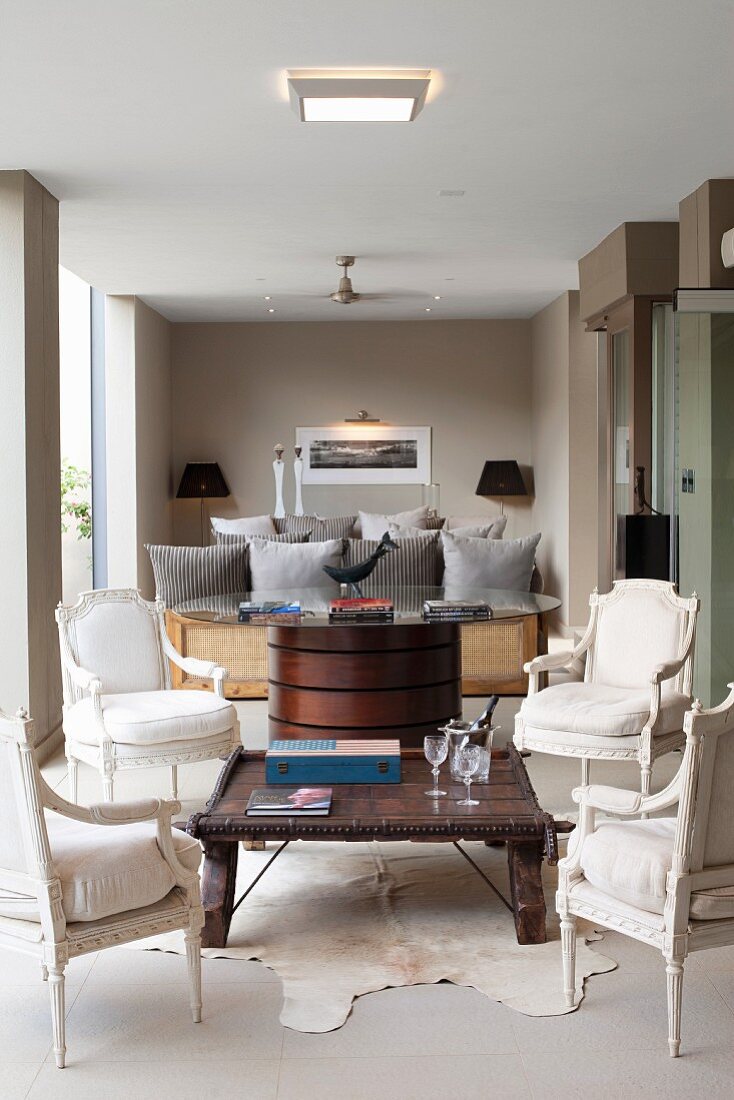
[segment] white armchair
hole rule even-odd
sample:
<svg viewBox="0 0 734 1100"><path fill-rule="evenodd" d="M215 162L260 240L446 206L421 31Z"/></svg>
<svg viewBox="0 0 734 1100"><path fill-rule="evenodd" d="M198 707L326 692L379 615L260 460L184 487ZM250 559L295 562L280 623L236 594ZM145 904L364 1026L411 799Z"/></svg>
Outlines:
<svg viewBox="0 0 734 1100"><path fill-rule="evenodd" d="M114 774L118 769L170 766L172 797L177 797L177 765L220 757L240 743L239 726L235 708L223 698L223 686L226 670L215 664L180 655L170 642L165 627L162 602L145 602L137 591L128 589L105 589L83 593L75 605L57 607L64 695L63 721L72 803L77 801L77 768L79 759L98 768L103 780L105 800L113 800ZM193 676L212 680L214 690L171 690L170 660Z"/></svg>
<svg viewBox="0 0 734 1100"><path fill-rule="evenodd" d="M565 995L569 1007L574 1003L576 920L578 916L658 947L666 961L670 1055L679 1055L683 968L688 952L734 943L734 683L725 702L717 708L705 712L697 702L685 718L686 750L680 770L666 789L653 796L596 785L576 789L572 795L580 805L580 822L567 857L559 862L559 880L556 905L561 921ZM677 816L635 820L641 816L678 804ZM620 816L625 820L596 822L596 810Z"/></svg>
<svg viewBox="0 0 734 1100"><path fill-rule="evenodd" d="M589 784L589 760L635 760L640 765L642 794L649 793L653 759L684 744L683 717L690 706L696 619L700 603L696 596L681 599L672 583L653 580L616 581L612 592L600 596L595 590L590 599L591 615L585 635L573 651L539 656L524 666L529 676L529 691L516 718L514 742L517 748L582 759L582 784ZM561 683L539 690L540 675L586 657L584 681Z"/></svg>
<svg viewBox="0 0 734 1100"><path fill-rule="evenodd" d="M64 970L71 957L176 929L184 929L190 980L190 1000L194 1023L201 1020L200 931L204 921L198 872L201 853L198 843L183 832L171 830L171 815L181 810L179 803L150 798L126 804L105 803L83 809L57 796L42 779L34 754L33 722L22 712L14 719L0 712L0 946L38 957L42 976L50 986L54 1051L57 1067L65 1064Z"/></svg>

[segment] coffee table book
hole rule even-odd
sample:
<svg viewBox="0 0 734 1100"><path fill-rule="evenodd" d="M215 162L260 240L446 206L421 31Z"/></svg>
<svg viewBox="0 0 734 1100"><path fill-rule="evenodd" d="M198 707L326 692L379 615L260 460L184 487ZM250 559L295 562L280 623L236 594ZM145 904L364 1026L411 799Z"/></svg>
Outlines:
<svg viewBox="0 0 734 1100"><path fill-rule="evenodd" d="M289 816L326 816L330 812L332 793L331 788L307 788L301 787L276 790L261 788L253 790L248 800L246 811L247 816L263 815L268 817Z"/></svg>

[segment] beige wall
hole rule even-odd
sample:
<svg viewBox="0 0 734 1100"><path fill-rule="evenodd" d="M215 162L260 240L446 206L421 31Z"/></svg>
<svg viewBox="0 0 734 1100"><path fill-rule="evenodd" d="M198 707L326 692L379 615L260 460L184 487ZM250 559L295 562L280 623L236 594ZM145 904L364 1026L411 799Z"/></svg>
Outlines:
<svg viewBox="0 0 734 1100"><path fill-rule="evenodd" d="M534 521L543 534L538 552L538 563L544 575L546 590L563 600L559 615L562 622L568 622L569 574L569 318L568 295L564 294L531 319L532 343L532 459L535 476Z"/></svg>
<svg viewBox="0 0 734 1100"><path fill-rule="evenodd" d="M3 533L0 539L0 575L4 578L3 627L0 637L0 707L13 713L22 704L35 720L38 743L49 740L59 729L61 717L61 682L54 608L61 596L58 298L58 202L32 176L22 171L0 173L0 346L2 350L2 398L0 402L0 465L3 488Z"/></svg>
<svg viewBox="0 0 734 1100"><path fill-rule="evenodd" d="M233 493L229 499L208 502L213 513L231 516L271 512L274 504L272 449L276 441L286 445L285 506L291 511L294 498L292 451L297 426L339 424L362 408L393 424L430 425L433 430L433 480L441 484L441 513L497 514L499 503L476 497L474 493L485 458L516 458L521 466L530 464L530 324L526 321L430 321L412 322L181 324L172 325L174 480L176 486L187 460L218 460ZM390 511L417 506L421 499L420 486L305 486L305 511L333 515L361 509ZM175 502L175 538L178 543L200 542L198 501ZM509 538L535 530L531 499L507 503Z"/></svg>
<svg viewBox="0 0 734 1100"><path fill-rule="evenodd" d="M596 337L586 332L579 318L579 292L569 290L532 318L532 459L535 476L534 526L543 533L537 560L546 580L546 590L563 600L557 616L558 626L565 631L584 625L588 618L588 595L597 582L597 521Z"/></svg>
<svg viewBox="0 0 734 1100"><path fill-rule="evenodd" d="M155 595L149 556L143 547L146 542L168 543L173 540L171 458L171 386L170 323L133 296L107 296L105 317L106 373L108 583L110 587L139 587L146 598Z"/></svg>

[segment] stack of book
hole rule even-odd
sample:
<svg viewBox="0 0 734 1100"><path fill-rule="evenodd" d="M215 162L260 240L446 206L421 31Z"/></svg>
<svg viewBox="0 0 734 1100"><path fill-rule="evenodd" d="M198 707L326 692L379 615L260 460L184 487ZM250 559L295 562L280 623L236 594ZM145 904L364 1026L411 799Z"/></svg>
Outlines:
<svg viewBox="0 0 734 1100"><path fill-rule="evenodd" d="M492 616L491 606L483 601L439 600L426 600L423 605L423 617L426 621L439 622L488 621Z"/></svg>
<svg viewBox="0 0 734 1100"><path fill-rule="evenodd" d="M239 604L238 621L242 623L263 624L274 624L283 623L288 624L301 623L301 607L300 602L264 601L246 601Z"/></svg>
<svg viewBox="0 0 734 1100"><path fill-rule="evenodd" d="M381 598L348 598L331 600L329 608L329 623L391 623L394 619L394 606L392 600Z"/></svg>

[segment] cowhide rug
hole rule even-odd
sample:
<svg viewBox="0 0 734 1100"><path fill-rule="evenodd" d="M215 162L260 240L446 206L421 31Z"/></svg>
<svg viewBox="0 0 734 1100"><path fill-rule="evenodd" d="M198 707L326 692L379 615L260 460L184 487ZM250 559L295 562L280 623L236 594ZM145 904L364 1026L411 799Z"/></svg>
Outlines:
<svg viewBox="0 0 734 1100"><path fill-rule="evenodd" d="M235 914L226 948L204 950L204 956L259 960L278 974L283 984L282 1025L304 1032L327 1032L345 1024L355 997L385 988L436 983L444 980L471 987L525 1014L539 1016L569 1013L563 996L560 934L553 903L556 874L552 867L545 870L549 942L538 946L518 946L512 916L460 854L449 844L374 843L370 844L294 843L285 849ZM601 937L580 921L577 954L577 1007L583 997L583 978L616 969L616 962L588 948L587 941ZM509 897L505 850L474 843L465 847L505 897ZM275 851L272 843L265 852L240 852L237 897ZM130 946L183 952L183 933L171 933Z"/></svg>

